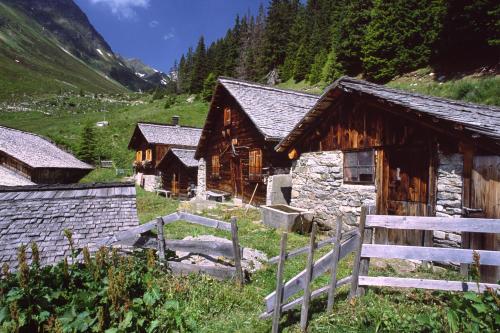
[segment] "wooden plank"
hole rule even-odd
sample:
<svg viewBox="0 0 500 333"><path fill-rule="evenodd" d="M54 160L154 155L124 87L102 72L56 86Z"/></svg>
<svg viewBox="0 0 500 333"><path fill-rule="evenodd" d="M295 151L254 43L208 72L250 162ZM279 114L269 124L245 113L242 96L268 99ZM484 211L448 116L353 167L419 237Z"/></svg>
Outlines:
<svg viewBox="0 0 500 333"><path fill-rule="evenodd" d="M435 230L459 232L471 232L494 233L500 233L500 219L459 218L443 217L411 216L377 215L369 215L367 218L366 227L376 227L393 229L414 230Z"/></svg>
<svg viewBox="0 0 500 333"><path fill-rule="evenodd" d="M276 290L275 292L276 296L274 300L274 312L272 326L272 333L279 333L279 325L281 314L281 309L283 289L283 281L284 267L286 259L285 258L287 239L287 232L284 232L281 237L280 250L280 259L278 265L277 273Z"/></svg>
<svg viewBox="0 0 500 333"><path fill-rule="evenodd" d="M241 286L244 282L244 278L241 261L241 250L239 245L238 232L237 221L235 217L231 217L231 224L232 246L232 252L235 264L236 274L236 279L239 286Z"/></svg>
<svg viewBox="0 0 500 333"><path fill-rule="evenodd" d="M337 219L336 233L334 242L333 257L331 262L329 291L328 292L327 312L332 312L333 308L335 293L335 287L337 283L337 270L339 258L340 250L340 242L342 230L342 218L340 215Z"/></svg>
<svg viewBox="0 0 500 333"><path fill-rule="evenodd" d="M360 272L361 256L361 252L363 244L365 233L366 228L365 227L366 221L367 207L363 206L361 210L361 215L359 227L359 231L360 237L358 241L355 260L354 260L352 276L351 287L349 297L352 298L356 296L358 288L358 279Z"/></svg>
<svg viewBox="0 0 500 333"><path fill-rule="evenodd" d="M305 277L306 271L303 270L287 282L284 287L283 294L283 300L286 300L298 292L304 289L305 283ZM326 272L330 267L331 260L333 260L333 250L331 250L314 263L312 275L312 280ZM341 243L341 247L339 257L339 261L355 250L358 243L359 237L356 233L353 237ZM265 299L267 311L271 311L275 301L276 293L272 291Z"/></svg>
<svg viewBox="0 0 500 333"><path fill-rule="evenodd" d="M473 263L473 254L474 250L467 249L449 248L422 247L416 246L382 245L372 244L364 244L361 253L361 257L376 258L387 258L414 260L423 260L445 262L465 263L469 264ZM475 250L480 256L480 264L485 265L500 266L500 251Z"/></svg>
<svg viewBox="0 0 500 333"><path fill-rule="evenodd" d="M310 284L312 280L312 272L314 261L315 243L317 228L317 223L313 222L310 238L309 251L306 266L305 283L303 301L301 309L300 324L301 329L304 333L307 329L307 325L309 309L311 293L311 288Z"/></svg>
<svg viewBox="0 0 500 333"><path fill-rule="evenodd" d="M158 256L160 261L164 261L165 259L165 249L164 228L164 223L162 218L158 216L157 221L157 231L158 243Z"/></svg>
<svg viewBox="0 0 500 333"><path fill-rule="evenodd" d="M478 292L478 283L472 282L438 280L424 279L389 277L382 277L360 276L359 279L359 284L366 286L392 287L401 288L416 288L433 290L454 291L462 291L464 292L469 291ZM494 290L500 290L500 285L495 284L479 283L479 292L484 292L487 288L491 288Z"/></svg>
<svg viewBox="0 0 500 333"><path fill-rule="evenodd" d="M233 267L223 267L205 266L193 264L189 264L173 261L168 261L167 265L173 274L183 275L196 274L204 274L209 275L217 279L222 280L227 280L235 278L236 271Z"/></svg>
<svg viewBox="0 0 500 333"><path fill-rule="evenodd" d="M188 213L184 212L180 212L179 215L179 220L183 220L187 222L204 226L218 229L227 231L231 231L231 223L229 223L209 218Z"/></svg>
<svg viewBox="0 0 500 333"><path fill-rule="evenodd" d="M298 297L300 298L295 299L288 303L283 305L281 309L282 313L290 310L302 304L303 297ZM311 292L311 300L317 298L326 293L330 290L330 285L328 285L317 289ZM337 289L344 285L349 284L351 280L351 275L340 280L336 284L336 289ZM261 319L265 319L269 318L273 315L274 311L273 310L270 312L266 312L262 313L259 317Z"/></svg>
<svg viewBox="0 0 500 333"><path fill-rule="evenodd" d="M309 250L309 245L293 250L286 254L286 258L287 260L308 252ZM327 239L326 239L316 243L316 249L320 249L324 247L333 243L335 238L336 237L332 237ZM359 232L357 231L359 230L352 230L342 235L342 239L349 239ZM276 264L279 260L279 256L276 256L268 260L268 264Z"/></svg>

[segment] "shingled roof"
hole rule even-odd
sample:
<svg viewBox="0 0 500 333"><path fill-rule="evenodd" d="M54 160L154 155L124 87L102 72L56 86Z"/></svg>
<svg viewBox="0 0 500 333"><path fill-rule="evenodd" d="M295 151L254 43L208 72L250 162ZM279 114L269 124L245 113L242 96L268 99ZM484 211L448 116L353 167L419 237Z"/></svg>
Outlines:
<svg viewBox="0 0 500 333"><path fill-rule="evenodd" d="M169 151L174 155L187 167L198 167L198 161L194 158L195 152L195 150L185 149L181 149L173 148Z"/></svg>
<svg viewBox="0 0 500 333"><path fill-rule="evenodd" d="M30 185L34 185L34 183L24 176L17 173L11 170L0 165L0 186L17 186Z"/></svg>
<svg viewBox="0 0 500 333"><path fill-rule="evenodd" d="M131 183L112 183L106 184L39 185L16 187L0 187L0 263L7 263L12 268L17 268L17 250L20 245L36 242L40 250L41 264L46 265L56 263L70 255L69 244L63 233L65 229L72 230L75 246L79 248L90 245L99 239L110 236L116 233L139 225L136 209L135 186ZM28 245L28 258L32 256Z"/></svg>
<svg viewBox="0 0 500 333"><path fill-rule="evenodd" d="M0 126L0 151L5 153L33 168L60 168L83 169L91 170L91 166L79 160L69 153L63 150L45 138L35 134L11 128Z"/></svg>
<svg viewBox="0 0 500 333"><path fill-rule="evenodd" d="M500 108L491 106L481 105L459 101L422 95L415 93L394 89L349 77L342 77L327 88L318 101L286 137L276 146L276 150L281 152L291 147L327 109L342 93L354 93L366 96L370 96L385 103L398 106L405 110L411 110L415 112L458 125L466 131L471 132L473 137L479 137L483 136L495 140L500 145Z"/></svg>
<svg viewBox="0 0 500 333"><path fill-rule="evenodd" d="M138 131L142 134L147 142L151 144L162 144L176 146L188 146L193 147L197 146L199 140L201 135L202 129L198 128L174 125L138 122L134 134ZM129 148L132 147L135 139L135 135L133 135L129 144Z"/></svg>

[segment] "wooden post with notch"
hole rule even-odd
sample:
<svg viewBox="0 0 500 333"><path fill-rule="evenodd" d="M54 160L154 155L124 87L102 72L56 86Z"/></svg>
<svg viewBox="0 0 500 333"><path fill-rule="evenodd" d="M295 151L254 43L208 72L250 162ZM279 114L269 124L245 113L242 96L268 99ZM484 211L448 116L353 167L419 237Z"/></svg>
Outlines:
<svg viewBox="0 0 500 333"><path fill-rule="evenodd" d="M355 259L353 269L351 287L349 298L353 298L362 295L364 292L364 288L359 288L359 275L367 275L369 264L369 258L361 258L361 254L362 248L363 243L371 243L372 233L372 229L365 229L366 222L366 218L368 214L368 206L362 206L361 211L359 231L360 233L360 237Z"/></svg>
<svg viewBox="0 0 500 333"><path fill-rule="evenodd" d="M239 243L238 234L238 230L236 217L231 217L231 231L233 248L236 273L236 279L237 283L239 286L243 285L244 279L244 278L241 261L241 251Z"/></svg>
<svg viewBox="0 0 500 333"><path fill-rule="evenodd" d="M332 262L330 271L331 275L330 282L330 286L328 294L327 312L331 312L333 309L334 300L337 282L337 269L340 251L340 243L342 239L342 216L337 216L336 234L334 240L334 248Z"/></svg>
<svg viewBox="0 0 500 333"><path fill-rule="evenodd" d="M303 300L302 304L301 311L300 325L302 332L306 332L309 310L311 295L311 285L313 265L314 263L315 241L317 229L317 223L313 222L310 238L309 250L306 267L306 272L304 284L304 291Z"/></svg>
<svg viewBox="0 0 500 333"><path fill-rule="evenodd" d="M160 261L164 261L165 259L165 248L164 227L164 222L162 217L157 217L156 221L157 227L158 247L158 256Z"/></svg>
<svg viewBox="0 0 500 333"><path fill-rule="evenodd" d="M277 270L276 293L273 318L272 325L272 333L278 333L279 329L279 325L281 314L282 301L283 293L283 283L284 267L286 259L287 232L283 232L281 239L280 245L280 249L279 260Z"/></svg>

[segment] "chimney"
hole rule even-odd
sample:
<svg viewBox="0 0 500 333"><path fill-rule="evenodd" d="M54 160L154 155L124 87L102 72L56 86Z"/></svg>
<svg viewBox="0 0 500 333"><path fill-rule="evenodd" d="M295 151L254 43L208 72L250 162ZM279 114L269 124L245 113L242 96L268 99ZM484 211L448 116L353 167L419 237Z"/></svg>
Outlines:
<svg viewBox="0 0 500 333"><path fill-rule="evenodd" d="M179 126L179 121L180 117L178 115L174 115L173 117L172 115L172 125L177 126Z"/></svg>

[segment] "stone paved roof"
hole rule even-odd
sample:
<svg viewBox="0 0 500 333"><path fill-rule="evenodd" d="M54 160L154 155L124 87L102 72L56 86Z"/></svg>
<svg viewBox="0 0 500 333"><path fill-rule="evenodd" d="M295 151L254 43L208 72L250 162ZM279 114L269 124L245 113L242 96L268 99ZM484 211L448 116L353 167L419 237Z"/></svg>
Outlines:
<svg viewBox="0 0 500 333"><path fill-rule="evenodd" d="M279 140L286 136L302 118L315 104L320 96L318 96L291 90L280 89L268 86L227 78L219 78L219 83L232 95L259 130L261 131L267 140Z"/></svg>
<svg viewBox="0 0 500 333"><path fill-rule="evenodd" d="M314 122L314 119L320 117L323 112L328 108L335 99L335 94L342 93L351 93L353 92L374 97L388 103L431 116L435 118L451 122L463 126L464 130L467 130L480 136L484 136L500 142L500 108L491 106L481 105L459 101L422 95L415 93L394 89L349 77L342 77L327 88L316 104L293 129L275 148L279 151L283 151L294 144L295 141L308 129L308 125Z"/></svg>
<svg viewBox="0 0 500 333"><path fill-rule="evenodd" d="M148 142L155 144L163 144L183 146L197 146L201 133L202 129L198 128L180 126L145 123L138 123L137 126Z"/></svg>
<svg viewBox="0 0 500 333"><path fill-rule="evenodd" d="M198 167L198 161L194 158L195 154L195 150L173 148L169 150L186 166L189 167Z"/></svg>
<svg viewBox="0 0 500 333"><path fill-rule="evenodd" d="M61 168L84 169L93 169L91 166L79 160L69 153L63 150L48 140L38 135L6 127L0 126L0 150L22 162L34 168Z"/></svg>
<svg viewBox="0 0 500 333"><path fill-rule="evenodd" d="M8 263L11 268L17 268L17 250L20 245L36 242L39 247L42 265L55 264L70 254L69 244L64 235L64 229L72 230L76 248L80 248L91 244L96 240L139 225L136 209L135 186L131 183L112 183L106 184L40 185L16 187L0 187L0 263ZM31 251L28 246L28 258L31 258Z"/></svg>
<svg viewBox="0 0 500 333"><path fill-rule="evenodd" d="M32 182L27 178L22 175L11 170L0 165L0 186L15 186L30 185L34 185L34 183Z"/></svg>

